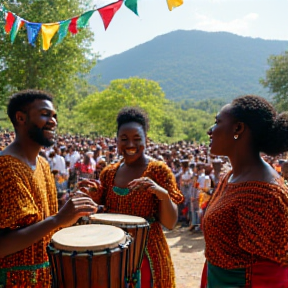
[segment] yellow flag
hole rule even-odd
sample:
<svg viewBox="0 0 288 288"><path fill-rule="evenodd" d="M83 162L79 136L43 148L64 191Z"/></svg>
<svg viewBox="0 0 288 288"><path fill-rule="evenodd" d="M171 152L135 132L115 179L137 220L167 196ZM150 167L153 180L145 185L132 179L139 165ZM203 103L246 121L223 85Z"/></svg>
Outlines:
<svg viewBox="0 0 288 288"><path fill-rule="evenodd" d="M43 46L43 50L47 50L50 48L52 37L56 34L59 29L60 24L58 23L50 23L48 24L42 24L41 28L42 34Z"/></svg>
<svg viewBox="0 0 288 288"><path fill-rule="evenodd" d="M180 6L183 4L184 0L167 0L168 7L171 12L173 8Z"/></svg>

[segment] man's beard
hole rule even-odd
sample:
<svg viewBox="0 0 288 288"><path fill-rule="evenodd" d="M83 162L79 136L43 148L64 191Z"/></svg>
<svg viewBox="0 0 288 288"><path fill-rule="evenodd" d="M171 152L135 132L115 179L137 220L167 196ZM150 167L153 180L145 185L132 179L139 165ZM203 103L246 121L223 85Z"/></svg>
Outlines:
<svg viewBox="0 0 288 288"><path fill-rule="evenodd" d="M28 134L29 135L31 139L40 145L45 147L49 147L53 145L55 142L55 140L53 139L48 139L44 137L43 128L42 129L35 125L34 125L29 129Z"/></svg>

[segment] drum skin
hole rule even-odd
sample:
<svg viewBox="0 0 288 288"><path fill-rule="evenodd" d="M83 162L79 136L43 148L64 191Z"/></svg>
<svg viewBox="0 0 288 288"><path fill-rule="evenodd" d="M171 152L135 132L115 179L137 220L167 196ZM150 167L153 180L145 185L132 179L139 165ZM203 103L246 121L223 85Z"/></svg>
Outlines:
<svg viewBox="0 0 288 288"><path fill-rule="evenodd" d="M48 245L47 250L51 266L53 284L52 288L125 288L126 284L125 273L128 254L128 248L132 238L123 231L119 228L107 225L95 225L78 226L65 228L55 233L52 237L51 243ZM120 229L113 231L113 228ZM71 237L74 232L74 238Z"/></svg>

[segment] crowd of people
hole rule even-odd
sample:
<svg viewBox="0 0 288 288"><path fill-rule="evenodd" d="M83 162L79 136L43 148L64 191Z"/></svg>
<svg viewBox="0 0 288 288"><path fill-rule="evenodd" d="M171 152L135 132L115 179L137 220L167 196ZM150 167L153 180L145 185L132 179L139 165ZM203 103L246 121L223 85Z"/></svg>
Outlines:
<svg viewBox="0 0 288 288"><path fill-rule="evenodd" d="M200 224L208 203L218 183L220 177L231 169L231 165L228 157L222 156L216 156L210 153L209 145L202 143L195 143L187 141L180 141L176 143L169 144L163 143L154 143L151 139L147 138L145 154L157 160L165 162L175 175L177 186L183 194L185 199L183 203L179 204L178 222L183 226L189 226L190 231L201 231ZM77 188L75 186L80 180L87 179L94 179L99 180L101 171L109 164L120 162L123 157L118 153L117 148L116 137L111 138L99 136L60 134L53 146L48 148L42 147L40 154L48 161L51 170L54 176L58 195L59 208L66 202L70 192ZM262 153L262 158L268 163L282 176L285 181L288 181L288 175L286 176L285 172L288 166L287 162L288 154L284 153L276 156L269 156ZM15 131L5 131L0 132L0 151L12 143L15 137Z"/></svg>
<svg viewBox="0 0 288 288"><path fill-rule="evenodd" d="M143 217L150 223L150 230L140 272L132 280L143 288L175 288L175 278L173 265L168 246L162 228L173 229L178 221L192 230L203 230L206 247L205 253L206 261L203 271L201 288L234 288L238 287L265 288L288 288L288 191L287 187L288 165L286 154L288 150L288 113L278 114L270 103L261 97L248 95L234 99L232 103L224 106L216 116L215 123L207 132L210 141L209 145L199 144L183 141L172 144L155 143L147 137L149 122L147 114L138 107L125 107L119 113L115 122L116 137L112 138L77 135L56 135L57 117L52 97L44 91L29 90L19 92L11 97L7 111L15 132L3 132L0 136L1 153L0 158L1 187L0 200L0 287L51 287L50 265L46 249L53 233L61 228L73 225L81 218L96 213L101 205L109 213L117 213Z"/></svg>

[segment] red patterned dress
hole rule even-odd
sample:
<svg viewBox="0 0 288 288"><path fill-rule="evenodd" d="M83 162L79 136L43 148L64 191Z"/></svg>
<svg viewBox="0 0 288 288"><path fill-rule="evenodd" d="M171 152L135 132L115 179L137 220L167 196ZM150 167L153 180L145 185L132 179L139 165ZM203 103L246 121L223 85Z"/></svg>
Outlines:
<svg viewBox="0 0 288 288"><path fill-rule="evenodd" d="M0 156L0 221L0 229L16 229L28 226L43 220L47 217L56 213L58 209L57 204L57 196L54 178L50 171L49 163L39 155L35 171L27 165L16 158L7 155L5 156ZM15 253L0 259L0 287L11 288L46 288L51 287L50 271L48 257L46 251L46 246L50 241L52 234L51 233L27 248Z"/></svg>
<svg viewBox="0 0 288 288"><path fill-rule="evenodd" d="M202 287L229 288L233 287L272 288L288 288L288 191L284 183L272 184L266 182L250 181L239 183L227 183L231 172L219 183L217 189L211 199L204 217L203 226L206 248L205 256L207 260L207 264L205 273L208 279L207 285L203 283Z"/></svg>
<svg viewBox="0 0 288 288"><path fill-rule="evenodd" d="M120 195L114 187L114 177L121 163L117 163L108 166L103 170L100 176L102 187L101 191L92 195L93 199L96 203L105 205L108 213L117 213L137 216L145 218L150 224L151 228L149 234L148 242L145 253L149 260L150 266L152 273L152 282L150 287L157 288L175 288L175 278L174 269L171 258L169 248L160 224L157 218L159 210L159 200L155 195L143 189L139 189L130 191L125 195ZM177 187L174 175L171 170L164 162L156 161L151 159L145 171L142 176L150 178L169 192L169 195L172 201L177 204L183 201L183 196Z"/></svg>

